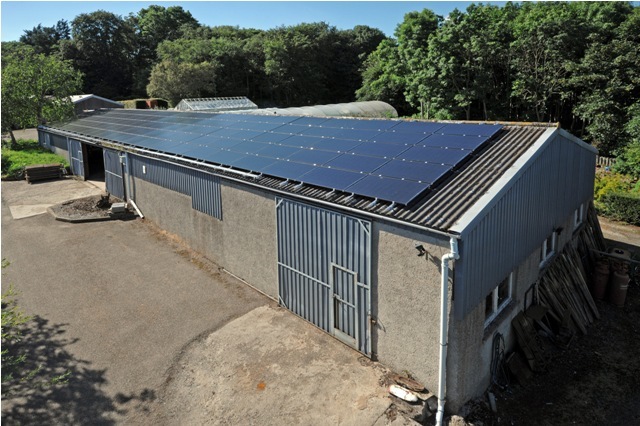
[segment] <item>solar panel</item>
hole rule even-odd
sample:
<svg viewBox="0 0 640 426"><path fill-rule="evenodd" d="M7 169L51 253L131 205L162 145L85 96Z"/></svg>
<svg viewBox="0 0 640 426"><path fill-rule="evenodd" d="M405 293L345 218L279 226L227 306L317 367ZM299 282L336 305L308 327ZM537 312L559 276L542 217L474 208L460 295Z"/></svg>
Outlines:
<svg viewBox="0 0 640 426"><path fill-rule="evenodd" d="M340 132L335 136L338 138L350 140L361 141L369 141L374 139L374 137L380 133L378 130L358 129L340 129Z"/></svg>
<svg viewBox="0 0 640 426"><path fill-rule="evenodd" d="M255 154L268 145L261 143L249 141L245 141L237 144L230 148L230 150L247 154Z"/></svg>
<svg viewBox="0 0 640 426"><path fill-rule="evenodd" d="M382 120L377 119L373 120L363 119L347 119L335 118L326 121L323 125L323 127L334 127L346 129L369 130L380 132L394 127L400 121Z"/></svg>
<svg viewBox="0 0 640 426"><path fill-rule="evenodd" d="M253 138L254 141L270 143L279 143L291 137L292 135L279 133L267 132Z"/></svg>
<svg viewBox="0 0 640 426"><path fill-rule="evenodd" d="M202 137L196 138L188 142L192 144L202 146L206 146L218 148L231 148L243 142L241 140L227 139L217 137L213 135L207 135Z"/></svg>
<svg viewBox="0 0 640 426"><path fill-rule="evenodd" d="M457 149L475 150L484 144L489 138L485 136L472 136L448 135L434 134L421 141L418 145L423 146L436 147L459 148Z"/></svg>
<svg viewBox="0 0 640 426"><path fill-rule="evenodd" d="M350 153L387 158L393 158L399 155L403 152L409 147L401 145L395 145L380 143L368 143L364 142L350 150Z"/></svg>
<svg viewBox="0 0 640 426"><path fill-rule="evenodd" d="M331 151L338 153L346 152L353 149L362 143L359 141L336 139L321 139L318 143L314 145L314 149L318 149L322 150Z"/></svg>
<svg viewBox="0 0 640 426"><path fill-rule="evenodd" d="M492 124L475 124L458 123L454 124L447 124L437 132L440 133L450 135L460 135L471 136L469 135L491 137L502 128L502 125Z"/></svg>
<svg viewBox="0 0 640 426"><path fill-rule="evenodd" d="M418 196L423 193L428 189L427 185L412 181L406 181L369 175L357 182L347 188L346 191L356 194L373 198L384 200L394 201L401 204L408 204Z"/></svg>
<svg viewBox="0 0 640 426"><path fill-rule="evenodd" d="M425 138L425 135L421 133L393 132L382 132L372 138L373 141L380 143L385 143L401 145L413 145Z"/></svg>
<svg viewBox="0 0 640 426"><path fill-rule="evenodd" d="M298 117L290 122L292 124L290 125L303 126L318 126L328 121L328 119L326 118L310 117L305 116L303 117Z"/></svg>
<svg viewBox="0 0 640 426"><path fill-rule="evenodd" d="M306 183L332 189L343 191L356 182L364 177L363 174L346 171L323 168L318 167L304 174L300 179Z"/></svg>
<svg viewBox="0 0 640 426"><path fill-rule="evenodd" d="M332 138L339 137L344 130L339 128L332 128L319 126L317 127L307 127L301 130L300 133L301 135L322 137L325 138Z"/></svg>
<svg viewBox="0 0 640 426"><path fill-rule="evenodd" d="M267 144L264 148L260 149L257 153L262 156L283 159L288 157L300 150L298 148L287 146L272 144Z"/></svg>
<svg viewBox="0 0 640 426"><path fill-rule="evenodd" d="M319 138L306 136L294 135L280 142L281 144L291 146L303 148L311 148L316 144L321 143L321 139Z"/></svg>
<svg viewBox="0 0 640 426"><path fill-rule="evenodd" d="M381 176L416 181L431 184L435 182L450 170L450 167L446 165L395 160L392 160L387 163L375 171L375 174Z"/></svg>
<svg viewBox="0 0 640 426"><path fill-rule="evenodd" d="M457 164L469 155L472 151L460 149L448 149L437 147L413 146L395 158L402 160L411 161L427 162L441 164L447 164L453 166Z"/></svg>
<svg viewBox="0 0 640 426"><path fill-rule="evenodd" d="M288 157L288 160L315 165L321 165L325 163L339 155L333 152L325 151L304 149L300 149L299 151L295 153Z"/></svg>
<svg viewBox="0 0 640 426"><path fill-rule="evenodd" d="M440 182L501 129L501 125L457 123L410 122L397 120L374 120L235 114L207 114L199 113L114 110L94 114L57 127L75 133L224 165L327 188L407 205Z"/></svg>
<svg viewBox="0 0 640 426"><path fill-rule="evenodd" d="M446 124L439 123L427 122L407 121L398 123L397 125L393 127L393 131L396 132L420 133L427 134L435 133L439 130L443 128Z"/></svg>
<svg viewBox="0 0 640 426"><path fill-rule="evenodd" d="M272 158L262 157L254 155L248 155L239 159L235 163L235 167L252 171L257 172L262 172L262 170L273 164L276 160Z"/></svg>
<svg viewBox="0 0 640 426"><path fill-rule="evenodd" d="M314 169L315 167L311 165L281 160L278 160L270 166L264 168L263 172L267 174L287 179L298 181L306 173Z"/></svg>
<svg viewBox="0 0 640 426"><path fill-rule="evenodd" d="M343 154L325 163L325 166L333 168L366 173L371 173L389 161L383 158L351 154Z"/></svg>

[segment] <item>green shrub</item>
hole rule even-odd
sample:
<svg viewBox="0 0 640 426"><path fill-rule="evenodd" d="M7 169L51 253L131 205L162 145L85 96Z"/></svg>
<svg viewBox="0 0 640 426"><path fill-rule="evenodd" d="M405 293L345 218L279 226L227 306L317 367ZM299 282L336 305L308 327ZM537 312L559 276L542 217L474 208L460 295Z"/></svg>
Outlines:
<svg viewBox="0 0 640 426"><path fill-rule="evenodd" d="M633 225L640 225L640 194L622 193L609 193L602 196L600 202L601 213L608 217L618 220L626 222Z"/></svg>
<svg viewBox="0 0 640 426"><path fill-rule="evenodd" d="M47 150L39 145L37 140L18 140L18 149L13 150L8 147L2 147L1 173L3 178L16 179L22 179L24 176L24 167L36 164L50 164L59 163L65 167L69 166L68 161L64 158Z"/></svg>
<svg viewBox="0 0 640 426"><path fill-rule="evenodd" d="M613 170L619 173L630 175L636 178L640 178L640 141L634 141L625 147L613 167Z"/></svg>
<svg viewBox="0 0 640 426"><path fill-rule="evenodd" d="M625 193L630 191L633 186L632 178L623 174L615 173L597 173L594 185L594 199L596 203L600 202L603 196L612 193Z"/></svg>

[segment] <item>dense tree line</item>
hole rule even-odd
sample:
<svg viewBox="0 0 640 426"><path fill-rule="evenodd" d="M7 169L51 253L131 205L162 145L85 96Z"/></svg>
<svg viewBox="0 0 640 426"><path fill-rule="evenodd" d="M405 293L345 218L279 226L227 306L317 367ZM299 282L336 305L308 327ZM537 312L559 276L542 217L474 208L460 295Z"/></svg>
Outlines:
<svg viewBox="0 0 640 426"><path fill-rule="evenodd" d="M31 45L35 53L59 58L84 75L82 91L114 99L152 96L167 98L174 104L184 97L217 96L247 96L262 106L292 106L376 99L389 102L403 115L413 115L431 119L495 120L560 122L564 128L598 146L603 154L629 156L640 149L640 9L627 2L527 2L520 4L508 3L501 7L473 3L465 12L455 10L444 18L427 9L409 13L397 27L393 39L366 25L343 31L324 23L308 23L266 30L242 29L233 26L205 27L179 6L151 6L124 18L104 11L78 15L72 22L61 21L52 27L38 26L24 32L19 43L3 43L3 61L24 44Z"/></svg>
<svg viewBox="0 0 640 426"><path fill-rule="evenodd" d="M604 155L624 154L627 147L640 143L640 132L637 125L640 111L640 9L624 2L561 2L525 2L520 5L509 3L502 7L474 3L464 12L455 9L446 19L426 10L409 13L397 27L394 39L386 40L367 58L363 72L363 84L356 94L359 100L375 99L384 100L402 109L405 114L415 114L424 118L558 122L569 131L598 146Z"/></svg>
<svg viewBox="0 0 640 426"><path fill-rule="evenodd" d="M78 15L71 23L61 21L53 27L38 27L25 31L19 42L31 45L37 53L56 55L71 62L84 76L84 92L117 99L147 96L164 97L175 103L185 97L216 96L247 96L262 105L287 106L351 101L362 82L360 70L365 59L385 37L380 30L360 25L350 30L339 30L325 23L302 24L265 31L228 26L210 27L200 25L189 12L179 7L150 6L124 18L105 11Z"/></svg>

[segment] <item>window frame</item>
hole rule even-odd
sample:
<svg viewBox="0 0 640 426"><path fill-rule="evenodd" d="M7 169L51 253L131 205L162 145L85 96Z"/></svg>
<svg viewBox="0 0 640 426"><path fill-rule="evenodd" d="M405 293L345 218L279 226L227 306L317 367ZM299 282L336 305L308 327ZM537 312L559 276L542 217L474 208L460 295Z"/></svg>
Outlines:
<svg viewBox="0 0 640 426"><path fill-rule="evenodd" d="M512 272L503 280L489 293L485 299L485 310L486 308L486 302L487 298L491 297L492 303L492 312L487 316L485 311L485 316L484 327L487 328L502 312L511 302L513 299L513 291L514 273ZM506 280L507 283L508 295L503 302L499 304L499 291L501 287Z"/></svg>
<svg viewBox="0 0 640 426"><path fill-rule="evenodd" d="M558 235L557 231L553 231L552 234L547 237L543 242L541 247L540 264L539 263L540 268L544 267L554 256L557 250L557 243ZM550 242L550 247L548 246Z"/></svg>
<svg viewBox="0 0 640 426"><path fill-rule="evenodd" d="M579 207L574 211L574 231L576 230L584 223L585 219L585 212L584 203L581 203Z"/></svg>

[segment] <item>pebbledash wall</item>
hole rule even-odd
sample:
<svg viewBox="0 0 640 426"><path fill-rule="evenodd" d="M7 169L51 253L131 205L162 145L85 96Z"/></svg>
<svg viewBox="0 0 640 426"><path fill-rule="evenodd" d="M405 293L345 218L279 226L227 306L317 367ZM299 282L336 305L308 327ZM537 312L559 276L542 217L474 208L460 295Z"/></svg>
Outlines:
<svg viewBox="0 0 640 426"><path fill-rule="evenodd" d="M416 243L420 242L429 252L440 256L449 250L449 241L440 236L424 234L399 226L371 220L371 345L374 357L392 368L409 371L429 388L435 390L437 386L438 358L440 273L439 259L416 256ZM192 247L218 263L227 270L274 299L279 300L278 255L276 205L280 197L264 190L221 179L222 220L192 209L191 197L148 182L139 177L131 177L131 184L134 200L144 215L164 229L181 237ZM340 216L359 218L357 215L345 215L336 210ZM322 211L327 208L314 206Z"/></svg>
<svg viewBox="0 0 640 426"><path fill-rule="evenodd" d="M217 174L129 152L125 158L127 173L124 180L129 195L148 219L185 240L189 245L294 312L327 331L328 326L320 311L335 301L327 293L328 283L340 290L340 279L347 281L354 274L356 294L341 294L345 318L356 315L353 347L397 371L408 371L434 393L438 386L441 258L450 250L448 233L417 228L380 217L295 197ZM497 333L504 335L508 350L514 345L510 321L525 305L525 294L539 277L542 245L547 237L557 231L556 253L573 238L575 210L585 209L591 200L596 151L564 131L549 128L492 186L483 189L483 196L449 228L449 234L458 235L461 259L454 262L449 284L449 348L447 360L447 409L455 412L467 399L479 395L489 386L493 336ZM495 318L486 322L486 297L512 273L511 299ZM40 130L40 143L68 156L67 137ZM103 144L106 158L116 158L118 146ZM350 313L348 300L358 300L364 310ZM416 245L422 245L428 254L417 257ZM328 265L339 280L325 277ZM295 298L297 306L287 306ZM117 180L118 166L112 172ZM295 286L299 293L289 294ZM339 276L347 269L347 278ZM88 138L83 143L96 143Z"/></svg>

